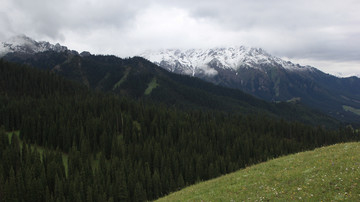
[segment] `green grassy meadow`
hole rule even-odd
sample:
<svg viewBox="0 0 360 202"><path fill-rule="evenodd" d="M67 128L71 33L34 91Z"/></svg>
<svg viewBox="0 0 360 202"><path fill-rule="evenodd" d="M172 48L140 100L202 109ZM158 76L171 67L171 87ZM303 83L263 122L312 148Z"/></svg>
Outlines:
<svg viewBox="0 0 360 202"><path fill-rule="evenodd" d="M148 87L145 91L144 94L146 95L150 95L153 89L155 89L159 84L157 82L156 78L154 77L148 85Z"/></svg>
<svg viewBox="0 0 360 202"><path fill-rule="evenodd" d="M358 115L360 115L360 109L358 109L348 106L343 105L343 109L346 111L349 111L354 113Z"/></svg>
<svg viewBox="0 0 360 202"><path fill-rule="evenodd" d="M299 153L275 159L243 169L227 175L191 186L160 199L158 201L330 201L337 200L360 201L360 143L346 143L321 148L306 152Z"/></svg>
<svg viewBox="0 0 360 202"><path fill-rule="evenodd" d="M127 68L125 71L125 72L121 79L113 86L112 90L114 90L119 87L120 87L121 84L125 82L130 72L130 68Z"/></svg>

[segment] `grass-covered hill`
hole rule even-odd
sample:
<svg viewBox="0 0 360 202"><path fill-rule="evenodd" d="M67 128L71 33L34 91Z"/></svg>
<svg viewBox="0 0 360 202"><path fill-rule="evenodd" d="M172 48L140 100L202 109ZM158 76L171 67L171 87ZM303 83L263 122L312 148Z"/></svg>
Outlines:
<svg viewBox="0 0 360 202"><path fill-rule="evenodd" d="M243 169L233 173L208 181L191 186L160 199L159 201L270 201L292 201L296 200L307 201L336 201L341 200L360 201L360 143L346 143L321 148L306 152L299 153L279 158Z"/></svg>

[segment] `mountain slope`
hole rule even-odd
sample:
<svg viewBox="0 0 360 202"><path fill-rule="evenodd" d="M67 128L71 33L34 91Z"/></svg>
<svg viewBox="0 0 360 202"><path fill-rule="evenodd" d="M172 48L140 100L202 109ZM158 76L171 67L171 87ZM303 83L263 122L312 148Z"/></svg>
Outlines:
<svg viewBox="0 0 360 202"><path fill-rule="evenodd" d="M221 48L205 49L206 50L198 49L192 49L183 51L176 49L163 50L156 52L152 51L148 51L140 55L155 63L159 64L169 70L169 71L178 73L192 75L192 76L203 75L215 76L219 73L216 68L214 68L210 65L215 65L222 69L226 69L236 71L241 68L250 69L248 68L257 69L263 72L263 66L269 65L274 66L282 67L289 70L296 71L311 70L315 68L307 66L305 67L287 62L279 58L270 55L262 49L256 48L250 48L243 46L238 47Z"/></svg>
<svg viewBox="0 0 360 202"><path fill-rule="evenodd" d="M172 72L194 76L219 85L232 88L240 89L257 97L270 101L286 101L295 99L300 101L311 108L318 109L338 119L351 122L355 121L360 123L360 117L355 113L344 110L344 107L351 107L355 109L360 109L360 79L356 77L344 78L340 78L326 74L313 67L296 65L292 63L273 56L261 49L241 47L217 48L204 50L198 49L184 50L164 50L156 52L149 51L140 55Z"/></svg>
<svg viewBox="0 0 360 202"><path fill-rule="evenodd" d="M280 103L278 104L265 102L238 90L226 88L205 82L197 78L170 73L145 59L138 57L123 59L113 56L97 56L89 54L79 54L75 51L56 51L49 49L44 51L15 52L11 52L5 55L3 59L23 64L27 64L38 68L52 71L65 77L66 78L80 82L92 89L108 92L112 92L123 95L163 103L169 106L179 107L183 109L192 109L196 108L222 110L229 112L265 115L284 118L290 120L297 120L314 125L321 124L337 126L337 122L313 110L310 110L298 103Z"/></svg>
<svg viewBox="0 0 360 202"><path fill-rule="evenodd" d="M360 143L347 143L316 149L313 151L305 152L283 157L263 163L208 181L191 186L162 198L158 201L257 201L291 201L295 200L312 201L321 201L344 200L355 201L360 198L360 187L359 183L360 175Z"/></svg>
<svg viewBox="0 0 360 202"><path fill-rule="evenodd" d="M16 53L8 54L4 59L24 64L30 64L37 67L55 72L69 79L80 82L92 89L128 96L139 99L149 100L184 109L204 109L219 110L236 113L265 115L292 120L296 120L313 125L322 124L330 126L337 126L338 122L314 110L310 110L298 103L269 103L256 98L241 91L218 86L201 80L196 78L174 74L167 71L140 57L135 58L123 59L112 56L92 56L83 57L66 52L62 53L56 53L48 50L47 52L39 53L25 57L22 53L21 57L16 57ZM153 81L155 86L150 93L146 94L146 90Z"/></svg>
<svg viewBox="0 0 360 202"><path fill-rule="evenodd" d="M359 136L348 130L333 131L318 127L313 127L302 124L258 116L249 116L220 112L197 110L186 111L129 99L109 93L96 92L74 82L69 81L53 73L0 60L0 154L0 186L0 195L4 201L26 201L30 200L39 201L138 201L153 200L197 181L210 179L239 169L246 166L278 156L340 142L358 140ZM19 139L14 134L10 145L4 129L8 131L20 130ZM30 147L35 144L42 147L41 155ZM61 157L63 153L69 154L66 166ZM20 150L20 141L24 143ZM25 172L26 176L18 174Z"/></svg>

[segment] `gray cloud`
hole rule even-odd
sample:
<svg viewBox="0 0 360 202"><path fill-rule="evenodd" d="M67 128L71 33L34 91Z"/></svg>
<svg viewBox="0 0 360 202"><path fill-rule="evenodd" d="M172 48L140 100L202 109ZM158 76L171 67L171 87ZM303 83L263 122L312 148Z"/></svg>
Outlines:
<svg viewBox="0 0 360 202"><path fill-rule="evenodd" d="M224 29L248 33L245 39L248 43L270 49L276 53L293 57L300 56L324 59L328 58L335 59L343 59L360 60L360 47L355 44L360 44L360 16L359 12L360 6L360 1L348 0L341 1L331 0L327 1L315 0L296 0L290 1L286 0L264 1L266 0L243 1L226 0L200 1L183 1L171 1L170 5L177 6L181 6L190 10L191 16L198 19L205 18L210 20L220 25Z"/></svg>
<svg viewBox="0 0 360 202"><path fill-rule="evenodd" d="M196 18L208 18L218 23L225 29L247 33L246 39L250 44L270 49L278 54L294 57L302 56L323 59L352 60L360 60L360 47L355 44L360 44L360 15L358 11L360 8L360 2L351 0L337 1L332 0L328 1L301 0L291 1L284 0L270 1L263 1L259 0L251 1L220 1L211 1L211 4L206 1L199 1L196 5L191 7L191 14ZM190 1L184 6L191 6Z"/></svg>
<svg viewBox="0 0 360 202"><path fill-rule="evenodd" d="M333 64L351 62L352 71L360 73L360 68L355 70L356 62L360 64L360 16L360 1L356 0L272 0L196 0L134 0L130 1L118 0L61 0L57 1L37 0L3 0L0 9L0 37L2 41L14 34L25 34L38 40L47 40L63 43L71 48L82 50L86 49L96 53L110 53L122 56L131 56L147 49L170 48L196 48L231 45L244 45L260 47L275 55L303 61L317 60L324 64L328 61Z"/></svg>
<svg viewBox="0 0 360 202"><path fill-rule="evenodd" d="M111 0L110 1L74 0L46 1L48 0L34 0L30 1L26 0L5 0L5 4L7 4L7 8L0 8L0 11L6 15L7 17L12 19L11 22L2 22L4 25L12 23L12 28L10 31L15 34L20 33L31 34L40 37L47 37L61 40L67 36L63 36L63 32L67 30L77 31L81 33L88 33L93 30L100 29L116 28L121 29L132 20L141 9L140 5L146 5L146 3L139 0L132 0L131 2Z"/></svg>

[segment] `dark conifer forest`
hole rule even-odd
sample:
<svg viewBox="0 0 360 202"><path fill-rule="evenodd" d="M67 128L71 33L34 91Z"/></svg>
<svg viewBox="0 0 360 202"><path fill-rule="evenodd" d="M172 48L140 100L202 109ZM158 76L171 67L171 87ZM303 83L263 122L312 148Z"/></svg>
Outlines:
<svg viewBox="0 0 360 202"><path fill-rule="evenodd" d="M0 60L0 201L110 201L141 201L152 200L197 182L213 178L253 164L284 155L341 142L358 141L360 137L351 127L347 127L331 130L324 127L309 126L298 122L289 122L280 118L269 117L265 114L242 114L216 110L192 109L184 111L178 108L113 94L91 90L82 84L66 80L53 73Z"/></svg>

